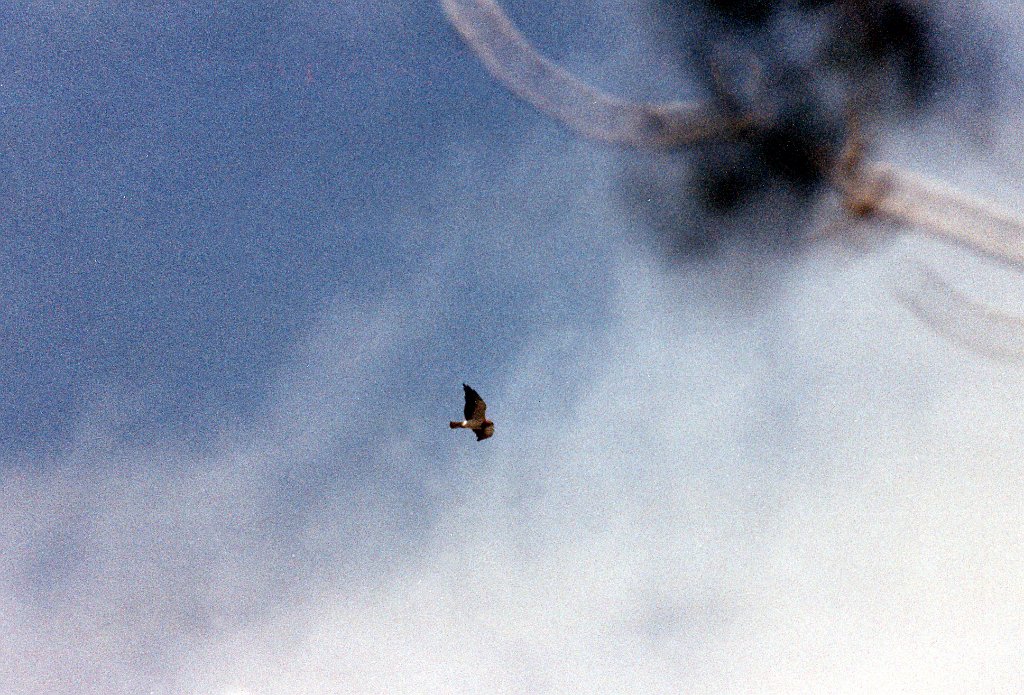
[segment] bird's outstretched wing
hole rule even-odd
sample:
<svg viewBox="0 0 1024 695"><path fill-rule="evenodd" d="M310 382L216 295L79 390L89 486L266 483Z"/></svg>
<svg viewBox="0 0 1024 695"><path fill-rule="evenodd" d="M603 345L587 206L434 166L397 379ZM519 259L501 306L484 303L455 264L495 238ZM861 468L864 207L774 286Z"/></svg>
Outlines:
<svg viewBox="0 0 1024 695"><path fill-rule="evenodd" d="M474 389L467 385L463 384L465 395L464 417L468 421L483 420L485 415L486 403Z"/></svg>
<svg viewBox="0 0 1024 695"><path fill-rule="evenodd" d="M494 433L494 423L489 423L484 426L472 430L476 436L477 442L492 436Z"/></svg>

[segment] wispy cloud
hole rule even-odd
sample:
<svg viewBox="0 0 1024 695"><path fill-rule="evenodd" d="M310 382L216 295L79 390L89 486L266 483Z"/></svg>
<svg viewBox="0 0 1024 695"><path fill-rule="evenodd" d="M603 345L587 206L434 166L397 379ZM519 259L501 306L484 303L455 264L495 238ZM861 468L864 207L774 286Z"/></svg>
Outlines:
<svg viewBox="0 0 1024 695"><path fill-rule="evenodd" d="M712 303L680 302L679 276L624 261L615 302L620 319L573 343L572 355L589 366L563 414L544 357L565 351L565 335L556 328L536 336L504 393L487 394L500 418L495 439L451 445L442 421L415 445L451 448L450 470L419 533L409 534L398 485L343 485L303 510L282 508L275 495L281 476L302 475L302 460L330 448L326 434L300 442L290 427L239 433L204 451L142 445L93 454L86 446L46 472L5 472L3 491L5 678L17 692L422 692L767 691L904 689L910 691L991 692L1010 687L1022 675L1011 645L1020 639L1024 602L1019 594L1022 435L1014 405L1024 389L1021 374L975 360L905 325L907 317L877 287L874 267L839 268L819 258L790 272L783 303L744 320ZM285 418L333 412L335 435L367 426L343 402L361 403L375 376L335 382L327 402L305 384L297 388L302 406L282 397ZM355 323L351 316L333 324L327 359L308 358L296 371L311 378L343 353L366 365L388 365L394 336L346 341L336 336ZM380 445L359 453L370 461L403 463L393 474L416 478L418 454L399 428L384 437L374 422Z"/></svg>
<svg viewBox="0 0 1024 695"><path fill-rule="evenodd" d="M578 354L598 366L567 417L522 425L528 406L507 411L494 447L473 449L472 461L423 544L368 582L329 578L310 596L271 618L226 635L197 668L196 693L237 686L248 692L679 692L777 692L894 690L989 693L1011 687L1021 674L1010 645L1020 638L1024 602L1015 588L1022 564L1017 523L1023 505L1018 457L1023 442L1010 396L1024 387L1020 376L977 365L963 373L960 356L925 337L904 334L892 345L898 310L876 295L868 272L832 270L849 283L844 297L819 281L824 268L816 262L794 275L791 304L748 325L701 306L674 313L675 290L646 282L623 284L622 301L632 307L599 354L581 345ZM751 337L760 329L779 341L769 351Z"/></svg>

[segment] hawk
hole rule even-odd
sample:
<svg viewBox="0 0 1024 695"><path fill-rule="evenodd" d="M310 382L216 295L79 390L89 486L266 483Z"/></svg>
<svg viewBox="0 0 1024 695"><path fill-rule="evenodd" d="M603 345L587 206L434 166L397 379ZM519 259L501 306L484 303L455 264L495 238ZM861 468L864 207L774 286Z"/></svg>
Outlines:
<svg viewBox="0 0 1024 695"><path fill-rule="evenodd" d="M475 433L478 442L493 435L494 431L494 423L485 417L486 403L474 389L463 383L465 395L464 420L460 422L456 421L450 422L450 428L465 428L470 429Z"/></svg>

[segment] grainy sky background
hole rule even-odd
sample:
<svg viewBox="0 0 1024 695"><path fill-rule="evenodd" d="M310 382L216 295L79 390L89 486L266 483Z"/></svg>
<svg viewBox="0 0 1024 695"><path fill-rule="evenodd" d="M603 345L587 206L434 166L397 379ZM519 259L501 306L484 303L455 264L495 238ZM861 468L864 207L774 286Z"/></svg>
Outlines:
<svg viewBox="0 0 1024 695"><path fill-rule="evenodd" d="M907 259L930 257L960 286L1012 306L1018 278L952 251L913 241L880 244L864 253L824 244L786 259L735 254L699 267L664 263L620 193L622 169L613 152L577 139L497 86L459 41L433 2L73 3L8 2L0 31L0 207L0 686L12 693L714 692L1015 692L1024 680L1024 577L1022 367L982 359L935 336L891 296ZM1020 192L1020 69L1010 61L1024 48L1019 4L990 2L979 13L1002 80L984 120L962 102L881 137L878 153L1016 207ZM510 13L548 54L620 95L665 97L691 89L684 75L666 71L643 3L534 3L508 2ZM480 444L444 424L459 413L462 380L481 390L498 425L494 438Z"/></svg>

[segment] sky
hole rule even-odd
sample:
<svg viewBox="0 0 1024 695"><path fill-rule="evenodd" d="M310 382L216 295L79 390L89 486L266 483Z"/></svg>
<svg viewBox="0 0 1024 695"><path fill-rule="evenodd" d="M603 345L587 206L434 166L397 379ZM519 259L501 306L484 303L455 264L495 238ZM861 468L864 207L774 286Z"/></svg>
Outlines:
<svg viewBox="0 0 1024 695"><path fill-rule="evenodd" d="M866 227L857 243L822 242L784 255L738 247L692 263L667 256L627 191L640 165L616 149L584 141L514 97L481 67L433 2L144 2L19 0L1 9L0 128L0 635L0 682L9 693L134 693L236 695L337 693L1016 692L1024 678L1024 538L1020 362L992 360L930 330L898 297L922 258L971 295L1012 309L1022 295L1019 275L893 227ZM1020 196L1020 71L1010 62L1024 45L1018 4L990 1L963 27L999 67L990 100L959 83L933 108L879 132L875 154L1013 207ZM611 91L632 98L692 96L694 80L666 64L656 19L643 2L516 2L506 9L546 54ZM497 433L483 443L445 424L461 414L463 381L484 395ZM945 13L945 30L958 37L957 12ZM770 231L791 223L746 218Z"/></svg>

